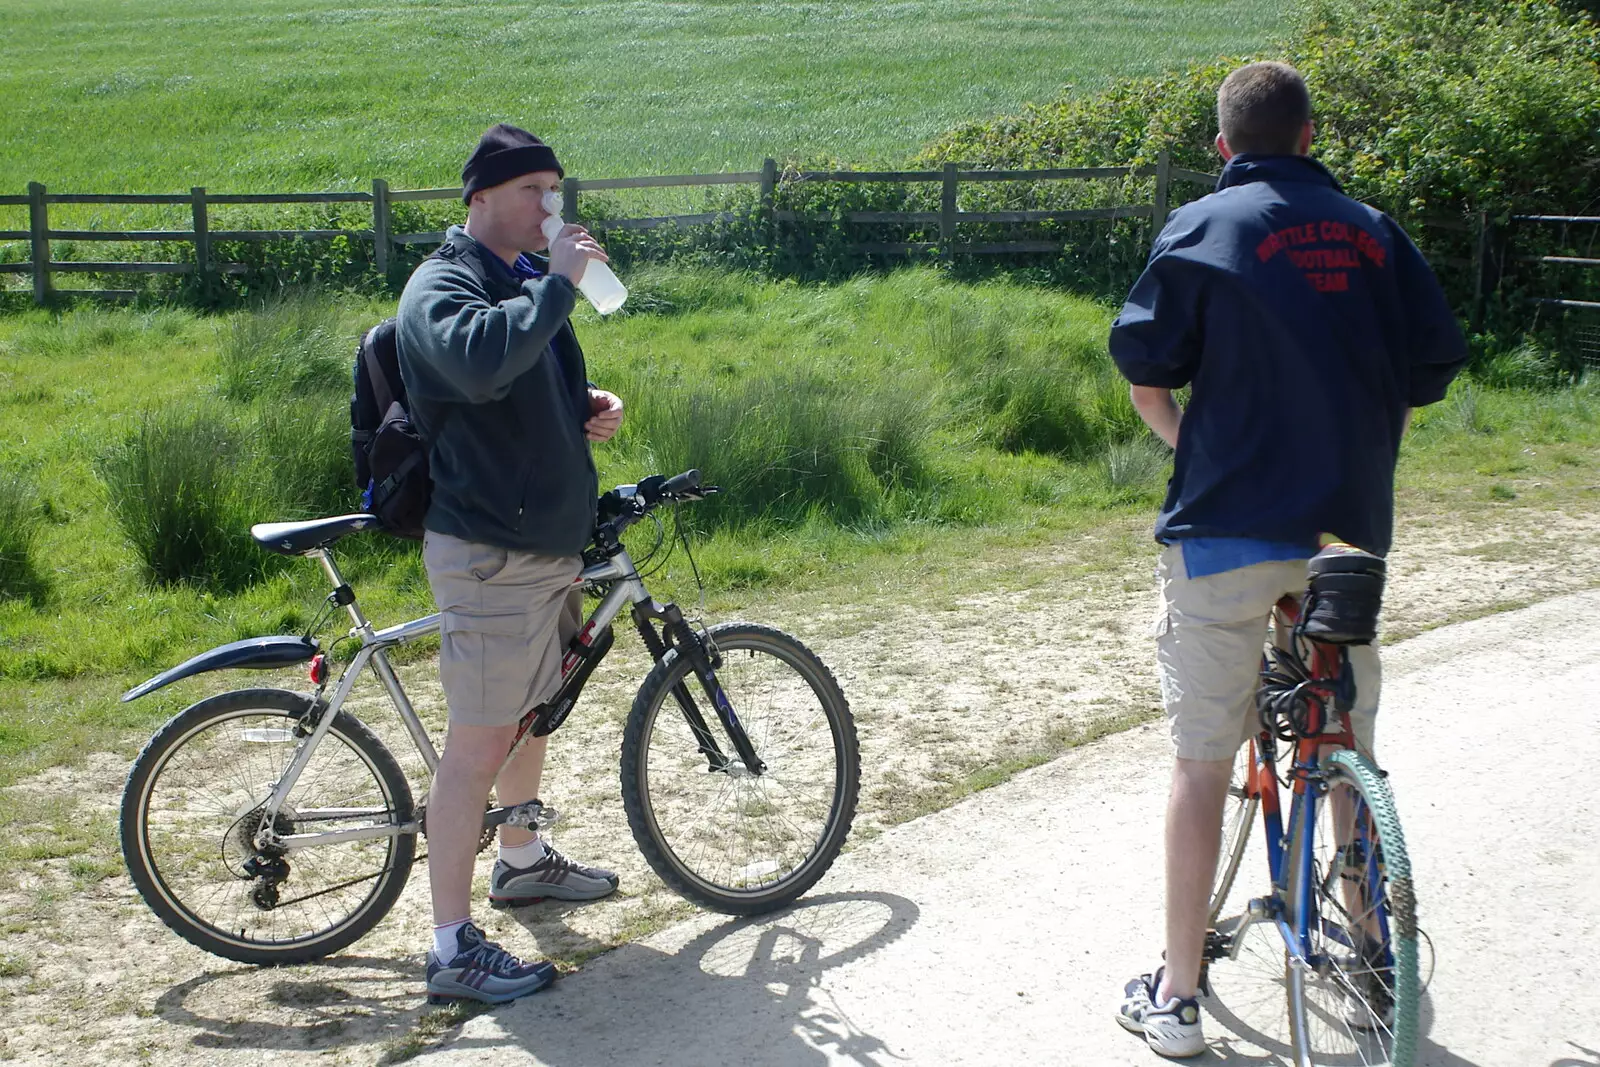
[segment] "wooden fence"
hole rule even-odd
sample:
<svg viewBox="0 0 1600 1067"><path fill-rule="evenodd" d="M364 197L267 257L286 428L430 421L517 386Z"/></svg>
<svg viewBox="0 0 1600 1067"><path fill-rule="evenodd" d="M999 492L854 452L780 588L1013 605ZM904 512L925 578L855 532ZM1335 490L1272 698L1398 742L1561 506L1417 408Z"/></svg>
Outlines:
<svg viewBox="0 0 1600 1067"><path fill-rule="evenodd" d="M372 243L372 263L378 274L386 274L396 246L440 243L444 232L393 233L391 206L402 202L459 199L461 188L391 190L385 180L375 179L369 192L217 194L196 186L187 194L74 194L49 192L43 184L29 183L27 196L0 196L0 206L28 206L29 230L0 230L0 242L29 242L30 258L25 262L0 263L0 273L31 273L35 302L47 303L53 291L52 275L64 273L160 273L209 275L245 273L248 265L217 260L213 247L218 241L327 240L341 237ZM1033 170L975 170L948 163L938 171L808 171L783 173L783 182L940 183L941 195L939 211L854 211L843 215L849 223L938 226L939 241L913 242L861 241L853 247L865 254L890 255L938 250L944 256L1058 252L1065 246L1062 241L959 242L962 224L1046 222L1150 218L1152 239L1166 221L1174 181L1212 186L1217 176L1175 167L1165 151L1155 165ZM1070 210L959 211L956 198L961 183L1155 178L1152 202ZM774 207L780 174L776 161L767 158L759 171L609 179L564 179L563 190L567 218L581 221L584 192L698 186L757 185L761 209L771 223L812 221L811 216ZM370 229L211 229L209 210L216 205L371 204ZM188 205L192 221L189 230L55 230L49 224L51 205ZM117 261L55 261L50 252L52 240L91 242L191 242L194 250L193 262ZM731 211L595 220L586 224L597 230L641 230L664 226L695 226L733 220ZM69 289L62 294L108 298L133 297L134 290Z"/></svg>

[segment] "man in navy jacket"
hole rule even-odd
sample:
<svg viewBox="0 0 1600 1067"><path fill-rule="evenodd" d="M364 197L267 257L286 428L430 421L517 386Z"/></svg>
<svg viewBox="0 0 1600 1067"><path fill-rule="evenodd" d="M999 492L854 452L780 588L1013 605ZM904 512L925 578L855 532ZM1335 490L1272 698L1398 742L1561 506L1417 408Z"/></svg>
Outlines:
<svg viewBox="0 0 1600 1067"><path fill-rule="evenodd" d="M1256 677L1269 614L1280 595L1305 591L1307 562L1324 533L1382 555L1392 542L1394 464L1411 409L1440 400L1466 357L1463 339L1438 282L1412 242L1392 219L1343 195L1333 176L1307 155L1314 131L1309 94L1299 73L1281 63L1255 63L1232 72L1219 91L1217 148L1227 162L1216 192L1172 213L1111 331L1111 355L1131 386L1134 405L1151 429L1176 450L1174 472L1154 533L1165 546L1158 571L1163 599L1156 626L1162 693L1177 753L1167 815L1167 929L1165 966L1128 983L1117 1019L1165 1056L1190 1056L1204 1051L1196 991L1225 797L1236 752L1250 733ZM1370 749L1379 682L1376 648L1352 648L1358 695L1350 721L1359 745ZM1172 390L1192 387L1188 405L1180 409Z"/></svg>

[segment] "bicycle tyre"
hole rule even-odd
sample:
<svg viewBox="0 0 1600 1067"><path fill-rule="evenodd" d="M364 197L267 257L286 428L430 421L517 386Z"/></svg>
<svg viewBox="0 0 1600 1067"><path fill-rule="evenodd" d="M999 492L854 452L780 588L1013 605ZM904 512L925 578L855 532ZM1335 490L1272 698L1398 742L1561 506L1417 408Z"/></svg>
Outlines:
<svg viewBox="0 0 1600 1067"><path fill-rule="evenodd" d="M1246 796L1245 787L1250 768L1249 762L1250 744L1245 744L1236 756L1234 771L1225 802L1219 856L1208 913L1208 925L1215 926L1226 905L1249 843L1251 830L1260 804L1259 797Z"/></svg>
<svg viewBox="0 0 1600 1067"><path fill-rule="evenodd" d="M327 925L284 940L252 938L247 927L222 926L201 916L198 904L177 882L189 872L176 860L164 866L152 841L151 812L152 792L188 745L203 755L208 731L251 716L269 723L281 718L284 727L267 727L268 740L286 745L293 737L292 726L315 707L310 695L274 689L252 689L223 693L195 703L169 720L148 742L133 763L123 792L119 824L122 853L133 883L154 913L175 933L209 953L241 963L271 965L302 963L322 958L347 946L368 932L390 911L406 884L415 853L416 835L403 833L376 840L389 843L383 866L372 878L373 886L348 912ZM219 809L206 831L172 835L181 848L189 848L188 865L201 867L213 877L209 885L228 887L225 877L247 884L246 877L228 867L228 849L244 853L237 830L250 815L249 803L260 803L275 782L246 782L243 770L234 775L244 786L242 800L224 799L226 771L219 767L215 792L206 781L194 787L175 786L180 798L210 799ZM341 709L312 759L319 759L330 743L342 743L372 778L394 823L405 823L413 817L413 802L408 781L394 758L374 733L356 718ZM290 886L297 864L304 877L320 874L312 859L295 859L322 850L313 848L290 852ZM290 797L290 806L309 784L310 767ZM233 823L220 821L243 809ZM287 738L269 731L287 729ZM221 891L214 888L207 904Z"/></svg>
<svg viewBox="0 0 1600 1067"><path fill-rule="evenodd" d="M860 773L858 740L847 700L827 666L799 640L773 627L748 623L724 623L707 630L723 660L718 676L764 760L776 751L762 749L771 736L770 727L759 738L754 711L729 682L738 654L763 655L793 673L813 696L826 723L832 750L832 783L825 816L808 853L779 879L750 888L720 882L680 854L686 849L680 836L677 849L662 824L671 804L663 774L651 775L652 744L659 722L682 723L682 717L670 694L679 683L687 684L703 708L706 704L687 663L672 650L658 662L639 689L625 728L622 746L621 792L630 827L642 854L665 884L687 899L711 910L739 916L772 912L796 900L823 876L839 854L850 829L856 807ZM711 772L686 728L668 757L679 761L685 782L723 777L718 796L743 789L726 783L775 781L788 789L773 773L744 778ZM721 745L728 744L714 715L704 716Z"/></svg>
<svg viewBox="0 0 1600 1067"><path fill-rule="evenodd" d="M1312 974L1286 961L1291 1047L1301 1067L1310 1067L1327 1055L1339 1063L1387 1064L1393 1067L1412 1067L1418 1033L1419 1000L1416 900L1410 865L1393 795L1382 773L1366 755L1342 748L1325 760L1331 787L1348 786L1360 800L1355 810L1369 813L1369 834L1376 836L1376 871L1383 899L1370 908L1379 917L1386 915L1392 987L1386 990L1393 1004L1393 1020L1373 1019L1359 1027L1348 1020L1360 1009L1345 1003L1311 1004L1314 981L1318 998L1347 1000L1351 976L1342 970L1339 975ZM1342 902L1314 886L1313 895L1326 901L1310 931L1315 952L1317 938L1333 938L1338 945L1352 949L1349 928L1331 934L1329 912L1343 910ZM1301 848L1318 846L1315 832L1307 843L1303 816L1294 828L1289 855L1298 873ZM1313 1048L1318 1032L1312 1020L1337 1019L1336 1026L1323 1025L1323 1031L1338 1048ZM1298 928L1298 917L1294 913L1299 878L1297 872L1289 878L1287 898L1291 926ZM1332 811L1332 788L1317 807L1323 812ZM1334 881L1325 869L1319 881L1324 888ZM1364 955L1355 975L1366 974L1367 959Z"/></svg>

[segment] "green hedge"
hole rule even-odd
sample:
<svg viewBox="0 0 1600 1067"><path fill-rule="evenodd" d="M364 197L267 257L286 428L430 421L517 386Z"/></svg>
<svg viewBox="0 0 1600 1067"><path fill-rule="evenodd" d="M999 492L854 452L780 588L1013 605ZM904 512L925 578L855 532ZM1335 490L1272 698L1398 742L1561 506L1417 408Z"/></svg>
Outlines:
<svg viewBox="0 0 1600 1067"><path fill-rule="evenodd" d="M1458 308L1468 311L1475 281L1470 270L1445 261L1472 259L1475 233L1431 225L1440 218L1474 222L1479 211L1501 221L1514 213L1592 213L1600 199L1600 24L1548 0L1310 0L1292 34L1269 56L1226 58L1158 77L1122 80L1095 94L1073 93L1013 115L962 125L929 145L914 162L929 167L951 159L984 167L1096 166L1153 161L1164 147L1182 167L1215 171L1215 91L1228 72L1250 58L1283 58L1307 74L1319 127L1315 154L1340 178L1349 194L1387 210L1405 224L1434 261Z"/></svg>

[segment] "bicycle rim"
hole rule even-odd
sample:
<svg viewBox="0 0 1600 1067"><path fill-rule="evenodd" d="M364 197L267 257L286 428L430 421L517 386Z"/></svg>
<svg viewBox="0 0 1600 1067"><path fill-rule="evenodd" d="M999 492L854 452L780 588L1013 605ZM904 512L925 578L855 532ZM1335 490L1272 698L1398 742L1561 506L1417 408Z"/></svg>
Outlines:
<svg viewBox="0 0 1600 1067"><path fill-rule="evenodd" d="M1243 901L1230 901L1231 892L1250 842L1260 799L1246 796L1245 787L1249 771L1250 745L1243 745L1238 752L1224 808L1219 856L1210 903L1209 924L1214 926L1231 904L1242 909Z"/></svg>
<svg viewBox="0 0 1600 1067"><path fill-rule="evenodd" d="M382 917L408 873L415 840L400 835L297 849L282 856L288 876L277 882L247 873L244 866L260 856L252 840L262 821L262 806L297 750L300 712L280 708L236 706L173 723L174 733L153 740L133 774L140 784L131 800L135 826L125 826L125 851L148 902L176 932L211 952L248 962L287 962L321 956L353 940ZM410 817L409 789L378 741L352 720L335 722L320 743L274 823L279 834L325 832L392 824Z"/></svg>
<svg viewBox="0 0 1600 1067"><path fill-rule="evenodd" d="M749 914L780 908L814 884L836 857L853 819L859 772L856 739L847 704L826 668L799 642L767 627L733 624L710 631L722 660L716 675L766 769L758 775L747 774L735 759L727 770L711 771L671 692L676 684L688 686L725 755L732 751L703 694L682 660L669 660L645 683L625 745L624 796L640 847L665 882L689 898L714 909Z"/></svg>
<svg viewBox="0 0 1600 1067"><path fill-rule="evenodd" d="M1361 754L1341 749L1327 761L1330 789L1317 806L1316 825L1312 830L1311 913L1306 919L1309 954L1304 966L1291 966L1289 976L1290 1026L1297 1057L1303 1065L1332 1063L1408 1067L1413 1063L1418 1014L1417 923L1409 863L1391 793L1376 767ZM1299 855L1301 828L1290 856ZM1296 900L1295 887L1290 886L1289 901Z"/></svg>

